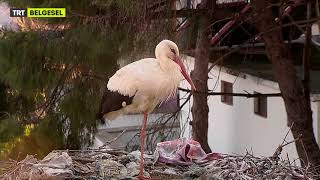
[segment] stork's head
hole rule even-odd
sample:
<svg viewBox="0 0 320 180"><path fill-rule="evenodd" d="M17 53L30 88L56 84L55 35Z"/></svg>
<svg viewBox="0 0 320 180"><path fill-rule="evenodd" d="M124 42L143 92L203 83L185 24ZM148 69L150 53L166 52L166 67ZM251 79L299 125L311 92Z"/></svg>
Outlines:
<svg viewBox="0 0 320 180"><path fill-rule="evenodd" d="M156 58L160 60L160 62L163 61L170 61L176 63L180 68L180 72L189 83L191 86L192 90L196 90L195 86L188 73L179 55L179 50L177 45L173 42L169 40L162 40L156 47L155 52Z"/></svg>

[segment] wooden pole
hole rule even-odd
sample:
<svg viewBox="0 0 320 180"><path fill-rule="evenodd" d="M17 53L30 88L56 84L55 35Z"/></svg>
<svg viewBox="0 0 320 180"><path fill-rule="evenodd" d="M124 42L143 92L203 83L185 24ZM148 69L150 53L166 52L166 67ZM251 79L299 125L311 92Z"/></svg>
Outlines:
<svg viewBox="0 0 320 180"><path fill-rule="evenodd" d="M304 47L303 64L303 82L304 94L309 106L311 106L310 103L310 66L311 48L311 24L309 21L307 24L305 36L306 38ZM311 17L311 1L309 0L307 2L307 19L308 21ZM311 118L313 117L308 117ZM308 107L310 108L312 107Z"/></svg>

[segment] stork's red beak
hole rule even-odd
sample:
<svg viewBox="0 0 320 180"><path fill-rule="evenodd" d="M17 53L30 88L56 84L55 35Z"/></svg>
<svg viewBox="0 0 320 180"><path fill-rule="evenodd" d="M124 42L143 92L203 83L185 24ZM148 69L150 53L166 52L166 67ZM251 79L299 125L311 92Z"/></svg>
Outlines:
<svg viewBox="0 0 320 180"><path fill-rule="evenodd" d="M180 67L181 68L181 72L182 74L189 83L191 86L192 91L196 91L196 88L191 78L187 72L187 71L180 57L176 56L175 61Z"/></svg>

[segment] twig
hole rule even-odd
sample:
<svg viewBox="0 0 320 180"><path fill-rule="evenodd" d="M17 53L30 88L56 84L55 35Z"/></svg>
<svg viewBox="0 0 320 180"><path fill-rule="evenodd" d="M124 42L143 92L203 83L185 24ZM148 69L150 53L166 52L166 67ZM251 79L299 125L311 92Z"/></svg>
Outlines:
<svg viewBox="0 0 320 180"><path fill-rule="evenodd" d="M111 140L106 142L101 146L100 145L99 149L103 148L108 145L116 141L116 139L117 141L119 137L120 138L127 130L127 128L125 129L117 136Z"/></svg>
<svg viewBox="0 0 320 180"><path fill-rule="evenodd" d="M286 139L288 135L290 132L290 131L292 128L294 124L294 122L293 122L287 132L284 138L283 137L283 142L280 144L283 145L286 141Z"/></svg>
<svg viewBox="0 0 320 180"><path fill-rule="evenodd" d="M275 159L278 158L280 157L278 156L282 153L283 147L284 147L294 142L298 142L296 141L300 140L301 136L289 142L286 141L286 139L288 135L294 124L295 123L292 123L284 138L283 139L282 143L279 145L274 153L271 158Z"/></svg>

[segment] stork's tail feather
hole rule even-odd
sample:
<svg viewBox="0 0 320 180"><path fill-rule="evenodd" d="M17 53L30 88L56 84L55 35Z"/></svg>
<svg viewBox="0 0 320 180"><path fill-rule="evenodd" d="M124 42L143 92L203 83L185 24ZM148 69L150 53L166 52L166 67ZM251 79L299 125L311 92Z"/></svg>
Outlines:
<svg viewBox="0 0 320 180"><path fill-rule="evenodd" d="M96 114L96 118L98 121L99 119L101 124L105 124L105 121L103 117L103 113L98 113Z"/></svg>

